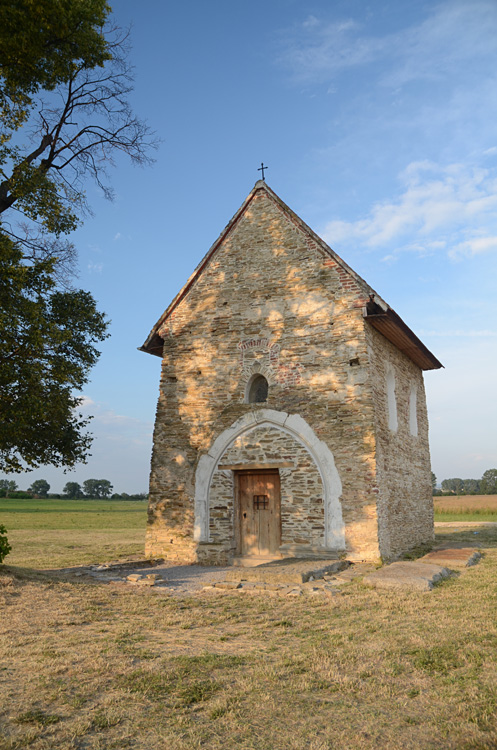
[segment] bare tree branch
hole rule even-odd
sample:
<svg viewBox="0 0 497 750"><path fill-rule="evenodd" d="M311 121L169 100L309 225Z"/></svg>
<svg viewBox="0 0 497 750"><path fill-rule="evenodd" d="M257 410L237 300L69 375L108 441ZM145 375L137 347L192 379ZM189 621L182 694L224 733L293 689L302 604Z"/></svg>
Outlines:
<svg viewBox="0 0 497 750"><path fill-rule="evenodd" d="M37 208L33 208L33 193L43 191L65 211L66 224L70 226L75 204L85 211L84 182L89 174L109 199L113 196L108 174L117 154L126 154L134 164L143 165L152 162L151 151L158 147L158 139L146 123L134 115L128 100L133 87L132 70L126 59L128 32L112 29L108 47L112 56L103 67L90 69L82 62L68 78L67 82L60 84L48 100L39 99L37 113L34 117L31 133L32 146L22 156L12 149L10 174L3 158L3 178L0 182L0 215L15 207L29 219L44 221ZM29 256L29 243L25 235L21 241L26 244ZM39 246L39 235L33 239L34 245Z"/></svg>

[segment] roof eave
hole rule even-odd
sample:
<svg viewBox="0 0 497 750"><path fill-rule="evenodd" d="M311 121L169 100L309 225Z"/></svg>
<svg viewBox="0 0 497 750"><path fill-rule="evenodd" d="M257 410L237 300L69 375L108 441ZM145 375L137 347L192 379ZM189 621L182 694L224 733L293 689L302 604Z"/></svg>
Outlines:
<svg viewBox="0 0 497 750"><path fill-rule="evenodd" d="M152 354L161 358L162 358L163 354L164 339L153 329L144 344L140 347L137 349L146 353Z"/></svg>
<svg viewBox="0 0 497 750"><path fill-rule="evenodd" d="M392 308L388 308L387 311L370 313L366 310L363 317L378 331L423 370L441 369L443 365L404 322Z"/></svg>

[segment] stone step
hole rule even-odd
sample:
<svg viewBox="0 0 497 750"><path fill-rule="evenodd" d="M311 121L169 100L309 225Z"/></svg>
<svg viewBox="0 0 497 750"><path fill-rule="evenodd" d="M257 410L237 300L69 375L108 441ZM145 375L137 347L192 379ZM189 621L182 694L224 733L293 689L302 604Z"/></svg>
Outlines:
<svg viewBox="0 0 497 750"><path fill-rule="evenodd" d="M281 556L239 556L232 558L231 563L233 567L241 567L245 568L250 567L254 567L272 562L282 560Z"/></svg>
<svg viewBox="0 0 497 750"><path fill-rule="evenodd" d="M450 571L445 567L432 563L416 561L412 562L404 561L406 562L398 562L387 565L364 577L364 583L378 589L402 589L424 591L431 591L435 583L451 575Z"/></svg>
<svg viewBox="0 0 497 750"><path fill-rule="evenodd" d="M482 556L479 550L474 548L454 548L436 549L418 559L417 562L424 563L434 563L447 568L457 570L475 565L479 562Z"/></svg>
<svg viewBox="0 0 497 750"><path fill-rule="evenodd" d="M327 573L335 573L345 569L350 563L345 560L306 560L291 558L280 560L275 560L249 568L236 567L226 572L226 580L237 581L256 581L290 583L304 583L310 580L316 580L321 578Z"/></svg>

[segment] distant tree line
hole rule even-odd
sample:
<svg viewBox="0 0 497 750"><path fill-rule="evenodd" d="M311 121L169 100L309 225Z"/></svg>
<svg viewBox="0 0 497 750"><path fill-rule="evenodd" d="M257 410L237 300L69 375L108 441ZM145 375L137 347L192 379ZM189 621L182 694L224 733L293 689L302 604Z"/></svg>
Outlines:
<svg viewBox="0 0 497 750"><path fill-rule="evenodd" d="M441 490L436 488L436 477L432 472L432 483L435 495L452 494L465 495L490 495L497 494L497 469L489 469L483 473L481 479L471 479L451 478L442 480L441 485Z"/></svg>
<svg viewBox="0 0 497 750"><path fill-rule="evenodd" d="M26 491L18 490L17 483L12 480L0 479L0 497L19 499L35 497L39 498L66 499L111 499L134 500L143 500L149 498L146 492L133 494L113 492L113 486L109 480L103 479L89 479L83 482L82 486L76 482L67 482L63 489L63 493L49 493L50 485L45 479L36 479Z"/></svg>

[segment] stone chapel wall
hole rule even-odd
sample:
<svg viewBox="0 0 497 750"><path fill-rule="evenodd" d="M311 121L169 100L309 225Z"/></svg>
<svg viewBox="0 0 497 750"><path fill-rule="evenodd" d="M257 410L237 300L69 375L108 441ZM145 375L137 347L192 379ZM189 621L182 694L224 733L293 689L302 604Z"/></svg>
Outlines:
<svg viewBox="0 0 497 750"><path fill-rule="evenodd" d="M244 403L248 379L258 371L269 381L269 397L263 407L301 416L332 452L342 485L341 502L348 554L358 560L379 557L376 511L378 485L376 476L374 411L363 310L368 292L297 225L264 191L259 191L192 286L163 325L164 350L151 471L147 554L159 554L178 559L197 559L197 544L193 541L195 473L199 458L208 452L216 437L243 415L261 405ZM226 517L219 517L215 533L227 534Z"/></svg>
<svg viewBox="0 0 497 750"><path fill-rule="evenodd" d="M430 476L430 460L428 436L428 419L422 370L372 327L367 327L371 378L373 389L376 416L377 474L380 491L378 495L378 529L381 555L385 559L389 559L416 546L433 540L433 502ZM392 419L392 404L389 408L389 382L394 384L396 419Z"/></svg>

